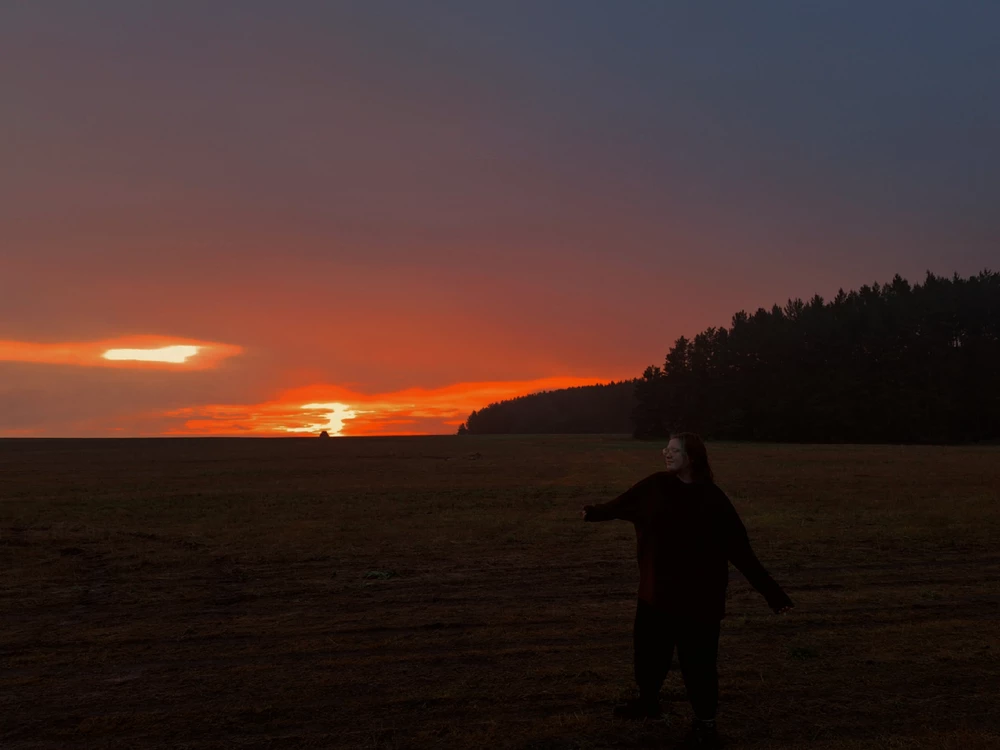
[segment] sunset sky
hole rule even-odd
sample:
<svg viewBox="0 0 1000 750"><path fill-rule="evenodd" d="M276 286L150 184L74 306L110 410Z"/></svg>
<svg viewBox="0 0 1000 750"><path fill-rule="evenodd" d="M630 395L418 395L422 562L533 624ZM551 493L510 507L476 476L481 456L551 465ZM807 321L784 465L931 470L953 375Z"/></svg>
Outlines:
<svg viewBox="0 0 1000 750"><path fill-rule="evenodd" d="M0 3L0 436L268 435L453 433L472 408L532 391L635 377L663 359L674 338L729 323L734 312L891 279L1000 269L1000 4L981 2L659 2L547 1L167 2L38 2Z"/></svg>

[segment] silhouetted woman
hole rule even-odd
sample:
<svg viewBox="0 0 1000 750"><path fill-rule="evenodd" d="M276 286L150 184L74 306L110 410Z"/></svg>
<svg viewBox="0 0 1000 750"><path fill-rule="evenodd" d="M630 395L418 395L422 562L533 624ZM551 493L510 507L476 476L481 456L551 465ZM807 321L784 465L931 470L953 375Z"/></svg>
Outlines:
<svg viewBox="0 0 1000 750"><path fill-rule="evenodd" d="M691 432L673 435L663 453L668 470L652 474L609 503L584 506L582 515L585 521L628 520L635 525L640 579L634 630L634 670L640 696L615 709L615 716L638 719L659 717L659 694L676 646L681 672L696 717L687 743L693 747L709 748L718 746L715 721L718 698L717 652L728 578L728 562L732 562L777 614L790 610L794 604L762 566L752 550L745 527L727 496L715 484L703 441Z"/></svg>

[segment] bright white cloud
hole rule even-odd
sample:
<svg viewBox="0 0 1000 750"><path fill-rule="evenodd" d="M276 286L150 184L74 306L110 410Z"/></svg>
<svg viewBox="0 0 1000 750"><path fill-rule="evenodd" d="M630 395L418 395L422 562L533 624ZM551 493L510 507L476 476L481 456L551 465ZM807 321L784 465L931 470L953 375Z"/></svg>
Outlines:
<svg viewBox="0 0 1000 750"><path fill-rule="evenodd" d="M173 363L182 364L198 353L201 347L190 345L174 345L151 349L111 349L103 353L102 357L107 360L124 361L140 361Z"/></svg>

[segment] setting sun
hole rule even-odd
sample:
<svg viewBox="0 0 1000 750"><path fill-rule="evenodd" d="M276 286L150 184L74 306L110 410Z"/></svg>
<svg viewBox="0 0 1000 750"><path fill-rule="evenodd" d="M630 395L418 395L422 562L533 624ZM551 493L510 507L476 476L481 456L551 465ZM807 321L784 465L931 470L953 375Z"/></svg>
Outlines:
<svg viewBox="0 0 1000 750"><path fill-rule="evenodd" d="M345 420L352 419L363 412L353 409L347 404L334 402L332 403L315 403L305 404L301 408L306 411L320 411L319 417L322 421L298 427L284 427L285 431L291 433L316 433L326 430L330 436L341 435Z"/></svg>

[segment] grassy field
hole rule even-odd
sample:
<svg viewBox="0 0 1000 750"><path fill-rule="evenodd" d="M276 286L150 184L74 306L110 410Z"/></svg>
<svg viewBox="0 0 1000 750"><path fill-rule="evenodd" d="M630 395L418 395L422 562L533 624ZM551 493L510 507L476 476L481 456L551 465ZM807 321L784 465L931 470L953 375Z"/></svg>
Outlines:
<svg viewBox="0 0 1000 750"><path fill-rule="evenodd" d="M577 514L581 504L609 499L660 466L659 446L604 436L253 440L0 441L0 749L17 748L667 748L682 737L691 716L676 665L664 689L667 720L634 726L611 718L611 705L631 694L631 632L637 577L631 524L584 524ZM917 748L1000 749L1000 448L709 445L717 476L744 519L759 558L797 603L795 612L777 617L737 573L732 578L720 647L720 727L729 748Z"/></svg>

